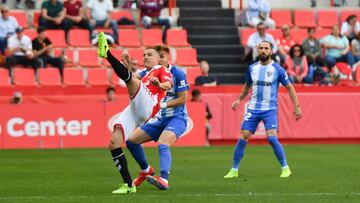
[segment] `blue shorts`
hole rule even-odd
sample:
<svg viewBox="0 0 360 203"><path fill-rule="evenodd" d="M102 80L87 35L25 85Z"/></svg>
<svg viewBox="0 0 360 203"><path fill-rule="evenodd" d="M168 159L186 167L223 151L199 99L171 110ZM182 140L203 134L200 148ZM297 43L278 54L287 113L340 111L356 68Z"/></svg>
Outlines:
<svg viewBox="0 0 360 203"><path fill-rule="evenodd" d="M241 128L243 130L247 130L254 134L260 121L263 121L265 126L266 131L267 130L278 129L278 115L277 110L264 110L266 111L252 110L248 109L246 114L244 117L243 122Z"/></svg>
<svg viewBox="0 0 360 203"><path fill-rule="evenodd" d="M145 124L140 127L140 128L152 138L152 140L157 141L164 130L167 130L172 132L175 133L176 137L179 138L185 131L187 127L187 119L183 117L177 116L173 116L175 117L165 118L157 118L155 117L151 119Z"/></svg>

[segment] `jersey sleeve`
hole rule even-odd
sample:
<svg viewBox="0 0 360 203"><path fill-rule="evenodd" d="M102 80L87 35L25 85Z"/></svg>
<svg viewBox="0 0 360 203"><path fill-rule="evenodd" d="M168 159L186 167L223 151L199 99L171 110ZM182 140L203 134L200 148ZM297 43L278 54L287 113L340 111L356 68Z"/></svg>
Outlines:
<svg viewBox="0 0 360 203"><path fill-rule="evenodd" d="M159 78L160 83L163 83L168 81L172 84L173 84L172 77L172 76L169 70L168 70L163 67L159 70L158 80Z"/></svg>
<svg viewBox="0 0 360 203"><path fill-rule="evenodd" d="M248 67L246 73L245 77L245 81L247 85L251 85L253 82L251 77L251 73L250 69L252 68Z"/></svg>
<svg viewBox="0 0 360 203"><path fill-rule="evenodd" d="M188 90L189 88L189 87L185 73L183 71L179 70L180 71L177 71L176 75L174 75L176 78L177 84L176 84L178 92L182 92Z"/></svg>
<svg viewBox="0 0 360 203"><path fill-rule="evenodd" d="M278 67L279 77L278 75L279 81L283 86L287 86L290 82L287 74L284 69L280 67L279 69Z"/></svg>

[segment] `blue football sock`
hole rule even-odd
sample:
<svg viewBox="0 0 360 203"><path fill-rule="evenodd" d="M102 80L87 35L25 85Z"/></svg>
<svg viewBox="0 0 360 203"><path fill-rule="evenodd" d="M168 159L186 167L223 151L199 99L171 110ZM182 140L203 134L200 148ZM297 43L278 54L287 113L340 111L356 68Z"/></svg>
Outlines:
<svg viewBox="0 0 360 203"><path fill-rule="evenodd" d="M275 136L269 136L268 139L268 141L271 145L277 158L280 163L282 167L286 167L288 166L287 163L284 150L282 146L278 140L279 139Z"/></svg>
<svg viewBox="0 0 360 203"><path fill-rule="evenodd" d="M139 165L142 171L147 169L149 165L148 165L144 151L141 145L139 144L135 144L130 141L126 141L127 147L128 148L132 155Z"/></svg>
<svg viewBox="0 0 360 203"><path fill-rule="evenodd" d="M243 139L239 139L235 147L233 159L233 169L238 169L240 162L244 155L244 153L247 143L247 141Z"/></svg>
<svg viewBox="0 0 360 203"><path fill-rule="evenodd" d="M161 178L168 180L169 175L170 171L171 163L171 154L169 146L164 144L159 144L158 147L160 158L160 174Z"/></svg>

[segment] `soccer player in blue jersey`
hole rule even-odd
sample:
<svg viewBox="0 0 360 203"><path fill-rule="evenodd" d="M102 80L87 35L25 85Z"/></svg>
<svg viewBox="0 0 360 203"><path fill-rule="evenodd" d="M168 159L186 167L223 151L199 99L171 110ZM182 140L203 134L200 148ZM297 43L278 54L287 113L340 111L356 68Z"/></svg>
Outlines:
<svg viewBox="0 0 360 203"><path fill-rule="evenodd" d="M233 158L233 166L223 178L234 178L238 177L238 169L240 162L244 155L245 148L251 135L254 134L260 121L264 121L268 141L272 147L277 158L281 165L282 171L280 177L285 178L289 177L291 173L290 169L287 163L284 150L277 137L278 126L277 97L279 83L286 87L294 106L294 113L296 120L301 118L302 114L294 87L292 86L284 69L277 63L271 59L272 45L269 41L263 41L257 47L260 59L261 60L249 66L246 73L246 82L238 99L233 102L232 109L235 110L248 93L251 87L252 91L250 100L241 128L241 136L236 145Z"/></svg>
<svg viewBox="0 0 360 203"><path fill-rule="evenodd" d="M162 190L166 190L169 189L168 179L171 165L171 153L169 147L176 142L179 137L186 131L188 116L186 106L187 96L189 87L187 82L185 73L180 69L169 64L169 48L165 46L156 46L155 49L159 52L160 58L160 64L169 69L173 77L173 88L167 91L166 96L160 105L161 108L154 118L150 119L147 123L136 129L126 142L129 150L139 165L141 170L137 177L133 182L135 186L141 185L145 179L151 184ZM140 144L153 140L157 142L160 158L160 176L154 176L154 169L147 163L144 151Z"/></svg>

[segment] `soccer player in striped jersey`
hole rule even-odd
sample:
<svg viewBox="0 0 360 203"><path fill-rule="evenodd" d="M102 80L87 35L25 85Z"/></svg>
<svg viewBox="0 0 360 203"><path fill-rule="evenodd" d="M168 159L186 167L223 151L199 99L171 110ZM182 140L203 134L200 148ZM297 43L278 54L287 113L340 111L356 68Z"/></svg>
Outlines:
<svg viewBox="0 0 360 203"><path fill-rule="evenodd" d="M171 153L169 147L176 142L179 137L186 131L188 116L186 106L187 96L189 87L187 82L185 73L180 69L168 63L169 57L169 49L165 46L156 46L155 49L160 53L160 64L170 70L173 80L173 88L167 91L166 96L160 105L162 107L157 114L145 124L136 130L129 138L126 143L128 148L139 165L141 170L138 176L134 181L135 186L140 186L145 179L151 184L162 190L166 190L169 189L168 179L171 165ZM158 147L160 158L160 176L154 176L154 169L147 163L144 151L140 144L153 140L158 143Z"/></svg>
<svg viewBox="0 0 360 203"><path fill-rule="evenodd" d="M246 73L246 82L238 99L233 102L232 109L235 110L248 93L251 87L252 92L247 111L244 117L241 129L241 136L236 145L233 158L233 166L223 178L234 178L238 177L238 169L240 162L244 155L245 148L251 135L254 134L260 121L264 121L268 141L272 147L277 158L280 163L282 170L280 177L285 178L289 177L291 173L290 169L287 163L284 150L277 137L278 125L277 98L279 83L286 87L294 106L294 111L295 119L297 120L301 118L302 114L294 87L292 86L284 69L278 64L271 59L272 45L269 41L263 41L257 47L260 59L261 60L249 66Z"/></svg>

